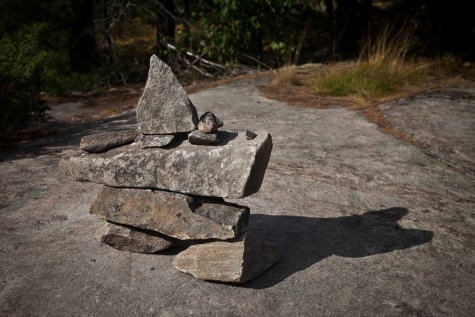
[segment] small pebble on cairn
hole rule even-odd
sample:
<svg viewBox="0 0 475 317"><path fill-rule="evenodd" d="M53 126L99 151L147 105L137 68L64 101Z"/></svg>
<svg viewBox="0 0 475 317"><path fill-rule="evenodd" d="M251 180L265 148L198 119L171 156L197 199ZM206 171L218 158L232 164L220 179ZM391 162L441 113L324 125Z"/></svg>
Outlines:
<svg viewBox="0 0 475 317"><path fill-rule="evenodd" d="M218 118L211 112L205 112L200 118L198 124L198 130L204 133L211 133L217 131L218 129L219 128L223 126L223 121Z"/></svg>
<svg viewBox="0 0 475 317"><path fill-rule="evenodd" d="M255 133L248 130L245 131L245 136L247 140L251 140L256 138L257 137L257 133L256 135Z"/></svg>

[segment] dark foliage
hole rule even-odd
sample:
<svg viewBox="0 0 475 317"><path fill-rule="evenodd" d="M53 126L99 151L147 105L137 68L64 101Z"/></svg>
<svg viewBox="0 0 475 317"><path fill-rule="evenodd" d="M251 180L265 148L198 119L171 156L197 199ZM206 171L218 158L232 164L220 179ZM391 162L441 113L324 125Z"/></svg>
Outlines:
<svg viewBox="0 0 475 317"><path fill-rule="evenodd" d="M46 57L46 53L40 50L37 39L37 33L35 31L28 33L20 32L14 36L6 35L0 40L0 71L0 137L5 137L14 130L27 127L29 124L40 121L45 119L45 112L48 108L40 97L42 85L41 77L41 73Z"/></svg>

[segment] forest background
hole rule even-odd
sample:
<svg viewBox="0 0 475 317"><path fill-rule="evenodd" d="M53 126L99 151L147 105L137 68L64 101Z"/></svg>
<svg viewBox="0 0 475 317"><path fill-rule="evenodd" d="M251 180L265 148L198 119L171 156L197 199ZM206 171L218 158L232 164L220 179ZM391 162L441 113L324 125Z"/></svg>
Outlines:
<svg viewBox="0 0 475 317"><path fill-rule="evenodd" d="M205 78L231 77L248 72L281 69L290 65L313 63L337 64L342 61L356 62L349 71L330 74L323 78L313 78L311 85L316 93L373 97L392 90L402 75L407 79L415 77L400 71L402 64L414 69L433 68L434 62L451 71L472 68L475 57L475 22L469 1L459 0L238 0L64 0L47 1L31 0L0 0L0 137L8 136L13 132L45 119L47 96L68 94L72 91L89 91L102 86L122 85L146 81L149 57L154 53L169 64L184 84ZM391 83L381 81L387 78L388 65L391 65ZM380 73L382 78L369 80L364 77ZM355 83L363 83L365 87L355 88ZM394 65L398 66L398 74L394 75ZM287 81L286 74L281 72L281 78ZM367 68L376 62L379 66Z"/></svg>

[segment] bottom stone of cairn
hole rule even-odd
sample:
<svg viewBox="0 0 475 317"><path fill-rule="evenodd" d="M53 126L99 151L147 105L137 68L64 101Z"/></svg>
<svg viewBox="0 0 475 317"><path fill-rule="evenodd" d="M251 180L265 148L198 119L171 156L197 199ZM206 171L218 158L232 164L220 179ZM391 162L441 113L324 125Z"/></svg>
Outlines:
<svg viewBox="0 0 475 317"><path fill-rule="evenodd" d="M222 199L191 196L177 193L154 190L122 188L115 188L104 186L91 206L90 213L108 221L105 225L96 232L96 237L103 243L122 251L145 253L154 253L179 244L181 240L200 240L195 244L177 255L173 265L179 270L204 280L237 283L242 283L250 280L262 273L274 264L280 257L279 245L264 241L248 233L241 234L249 221L249 207L228 203ZM207 242L202 240L208 239L229 240Z"/></svg>
<svg viewBox="0 0 475 317"><path fill-rule="evenodd" d="M234 241L230 241L214 242L190 246L188 249L178 254L175 258L173 263L176 269L204 280L225 282L242 283L250 280L262 273L278 261L280 254L280 249L277 244L261 240L253 235L245 233L238 239Z"/></svg>

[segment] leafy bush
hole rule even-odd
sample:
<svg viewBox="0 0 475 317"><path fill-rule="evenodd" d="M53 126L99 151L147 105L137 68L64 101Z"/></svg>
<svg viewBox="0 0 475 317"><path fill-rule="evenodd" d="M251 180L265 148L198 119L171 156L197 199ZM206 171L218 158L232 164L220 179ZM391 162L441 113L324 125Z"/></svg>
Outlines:
<svg viewBox="0 0 475 317"><path fill-rule="evenodd" d="M38 29L28 33L23 32L19 32L14 36L7 34L0 39L0 83L0 105L1 109L0 122L0 137L4 137L17 129L24 128L33 123L46 119L45 111L49 108L40 97L42 85L42 69L47 56L45 51L40 50L38 40Z"/></svg>

